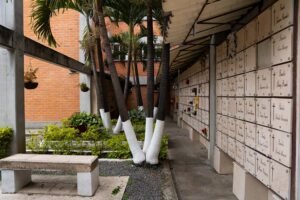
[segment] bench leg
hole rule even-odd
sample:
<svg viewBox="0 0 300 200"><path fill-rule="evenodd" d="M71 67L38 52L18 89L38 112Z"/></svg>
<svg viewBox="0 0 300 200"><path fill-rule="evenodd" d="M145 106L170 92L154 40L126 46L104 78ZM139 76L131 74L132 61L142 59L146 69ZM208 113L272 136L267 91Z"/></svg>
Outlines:
<svg viewBox="0 0 300 200"><path fill-rule="evenodd" d="M77 173L77 187L78 195L83 196L93 196L97 189L99 185L99 166L98 166L91 172L83 172Z"/></svg>
<svg viewBox="0 0 300 200"><path fill-rule="evenodd" d="M2 181L2 188L1 186L2 193L15 193L26 185L31 182L31 171L29 170L3 170L1 171Z"/></svg>

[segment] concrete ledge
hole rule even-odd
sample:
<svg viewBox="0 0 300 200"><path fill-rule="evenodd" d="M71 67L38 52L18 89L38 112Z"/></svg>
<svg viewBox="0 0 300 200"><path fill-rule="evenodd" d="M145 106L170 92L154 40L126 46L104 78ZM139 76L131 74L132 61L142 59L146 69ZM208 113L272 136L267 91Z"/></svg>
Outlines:
<svg viewBox="0 0 300 200"><path fill-rule="evenodd" d="M214 150L214 168L218 174L232 174L233 172L233 160L217 147L215 145Z"/></svg>
<svg viewBox="0 0 300 200"><path fill-rule="evenodd" d="M241 200L267 200L268 198L268 188L247 172L246 171L245 169L235 162L234 162L233 183L233 192L238 199Z"/></svg>

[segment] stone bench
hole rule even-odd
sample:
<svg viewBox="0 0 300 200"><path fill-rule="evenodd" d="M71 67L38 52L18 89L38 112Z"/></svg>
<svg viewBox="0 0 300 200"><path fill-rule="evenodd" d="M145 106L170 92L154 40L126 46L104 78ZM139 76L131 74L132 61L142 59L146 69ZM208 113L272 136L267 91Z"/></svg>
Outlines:
<svg viewBox="0 0 300 200"><path fill-rule="evenodd" d="M32 154L17 154L0 160L0 166L2 178L2 193L15 193L26 185L31 182L31 170L59 170L77 173L77 187L78 195L83 196L93 196L97 189L99 185L99 173L98 158L95 156L84 156L62 155L54 155Z"/></svg>

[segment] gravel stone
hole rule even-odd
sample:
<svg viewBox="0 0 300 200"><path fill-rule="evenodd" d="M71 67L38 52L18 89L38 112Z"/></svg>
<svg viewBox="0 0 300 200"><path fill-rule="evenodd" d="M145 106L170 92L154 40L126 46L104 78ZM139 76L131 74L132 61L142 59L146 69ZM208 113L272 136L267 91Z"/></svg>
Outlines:
<svg viewBox="0 0 300 200"><path fill-rule="evenodd" d="M162 190L162 186L164 175L162 171L162 166L146 166L148 165L141 166L137 166L133 165L129 160L125 162L100 162L100 176L128 176L130 177L123 196L123 200L159 200L163 199Z"/></svg>

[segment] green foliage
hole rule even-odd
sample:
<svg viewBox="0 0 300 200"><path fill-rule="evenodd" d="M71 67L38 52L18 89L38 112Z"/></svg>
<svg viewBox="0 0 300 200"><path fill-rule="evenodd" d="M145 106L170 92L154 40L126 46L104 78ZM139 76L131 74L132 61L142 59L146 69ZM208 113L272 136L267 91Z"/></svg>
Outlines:
<svg viewBox="0 0 300 200"><path fill-rule="evenodd" d="M119 119L111 119L111 121L112 125L116 125L118 120Z"/></svg>
<svg viewBox="0 0 300 200"><path fill-rule="evenodd" d="M73 127L77 129L81 132L87 131L86 130L87 128L91 126L96 126L100 127L102 126L102 122L100 118L97 115L85 113L86 112L77 112L79 113L74 113L72 116L67 119L63 121L64 126L71 127Z"/></svg>
<svg viewBox="0 0 300 200"><path fill-rule="evenodd" d="M59 127L56 125L48 125L48 126L44 128L44 137L45 141L56 141L69 140L67 141L75 140L76 136L78 132L79 131L75 129L70 127Z"/></svg>
<svg viewBox="0 0 300 200"><path fill-rule="evenodd" d="M168 138L169 140L168 136L164 135L162 139L161 147L159 155L159 159L163 160L167 159L168 147Z"/></svg>
<svg viewBox="0 0 300 200"><path fill-rule="evenodd" d="M13 130L10 128L0 128L0 158L6 157L8 155L8 151L9 145L12 139L13 135Z"/></svg>
<svg viewBox="0 0 300 200"><path fill-rule="evenodd" d="M89 127L87 131L82 134L82 138L83 140L92 141L99 141L107 139L111 137L111 133L110 135L107 130L99 128L97 125L93 125Z"/></svg>
<svg viewBox="0 0 300 200"><path fill-rule="evenodd" d="M138 109L133 109L129 111L129 117L133 123L139 122L141 121L145 121L145 113L144 111L136 110Z"/></svg>
<svg viewBox="0 0 300 200"><path fill-rule="evenodd" d="M112 194L113 195L115 195L119 193L121 188L122 187L118 186L117 187L113 189Z"/></svg>
<svg viewBox="0 0 300 200"><path fill-rule="evenodd" d="M126 138L124 134L118 134L120 135L115 135L111 138L106 141L105 148L109 151L107 155L108 158L121 158L126 159L131 157L131 154L128 143L127 144Z"/></svg>

